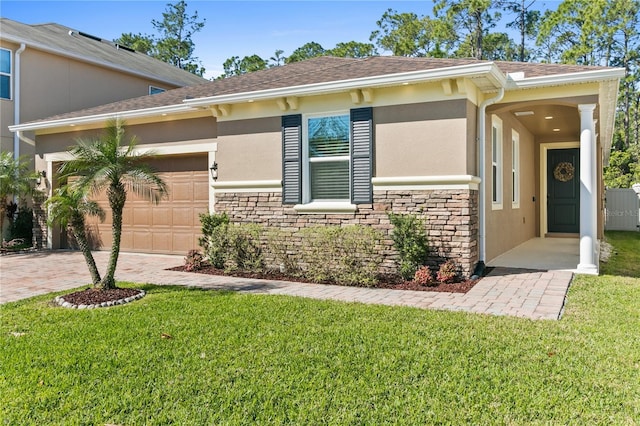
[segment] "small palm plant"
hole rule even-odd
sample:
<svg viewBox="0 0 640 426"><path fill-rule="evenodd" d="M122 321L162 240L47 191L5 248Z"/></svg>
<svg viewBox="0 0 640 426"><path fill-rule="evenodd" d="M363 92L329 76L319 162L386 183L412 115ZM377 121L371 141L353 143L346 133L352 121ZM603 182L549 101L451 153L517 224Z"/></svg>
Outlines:
<svg viewBox="0 0 640 426"><path fill-rule="evenodd" d="M7 214L7 201L11 195L19 198L27 196L34 196L37 192L34 187L33 183L37 177L36 173L30 171L29 162L25 156L15 159L13 153L8 151L2 151L0 154L0 238L4 227L4 221Z"/></svg>
<svg viewBox="0 0 640 426"><path fill-rule="evenodd" d="M45 202L45 205L48 209L48 225L59 224L64 228L70 227L88 266L91 276L93 285L96 286L100 283L101 279L87 239L85 228L85 218L87 215L100 217L101 222L105 217L105 213L96 202L88 199L86 192L79 188L75 188L69 185L65 185L55 190L54 195Z"/></svg>
<svg viewBox="0 0 640 426"><path fill-rule="evenodd" d="M146 162L155 156L150 151L140 153L136 149L137 141L134 135L126 142L124 123L116 118L108 122L103 135L95 139L88 140L78 139L76 145L70 148L73 159L63 164L60 169L62 177L77 177L73 185L92 193L97 193L105 189L112 213L112 230L113 240L107 270L100 283L100 288L105 289L116 288L114 277L120 249L124 205L129 191L157 202L167 193L166 184L161 178Z"/></svg>

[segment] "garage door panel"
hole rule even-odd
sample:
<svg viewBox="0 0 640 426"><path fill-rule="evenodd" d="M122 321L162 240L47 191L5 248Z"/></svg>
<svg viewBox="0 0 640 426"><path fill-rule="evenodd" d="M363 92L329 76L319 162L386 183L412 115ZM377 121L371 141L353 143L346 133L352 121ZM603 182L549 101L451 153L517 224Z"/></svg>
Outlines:
<svg viewBox="0 0 640 426"><path fill-rule="evenodd" d="M199 214L208 212L209 186L208 182L209 174L206 154L191 156L167 156L152 162L151 166L163 172L159 174L167 185L169 193L157 204L151 203L148 197L141 197L132 192L128 193L123 215L123 226L121 240L121 250L154 253L186 254L190 249L198 248L198 239L201 234ZM102 224L97 218L89 218L88 222L93 228L94 239L101 249L108 249L112 246L111 212L105 192L92 197L105 210L106 218ZM200 170L189 170L189 168L197 168Z"/></svg>
<svg viewBox="0 0 640 426"><path fill-rule="evenodd" d="M165 205L163 206L157 206L151 210L152 216L152 222L153 226L170 226L173 220L173 209L170 207Z"/></svg>
<svg viewBox="0 0 640 426"><path fill-rule="evenodd" d="M191 228L194 224L193 217L193 208L189 207L179 207L173 209L173 226L177 227L184 226Z"/></svg>
<svg viewBox="0 0 640 426"><path fill-rule="evenodd" d="M130 223L134 226L148 226L152 224L152 212L150 208L143 206L138 207L134 207L133 212L133 221L126 223Z"/></svg>
<svg viewBox="0 0 640 426"><path fill-rule="evenodd" d="M208 202L209 190L208 178L205 174L204 180L206 181L202 182L198 181L194 182L194 189L193 202ZM202 179L202 177L199 178Z"/></svg>

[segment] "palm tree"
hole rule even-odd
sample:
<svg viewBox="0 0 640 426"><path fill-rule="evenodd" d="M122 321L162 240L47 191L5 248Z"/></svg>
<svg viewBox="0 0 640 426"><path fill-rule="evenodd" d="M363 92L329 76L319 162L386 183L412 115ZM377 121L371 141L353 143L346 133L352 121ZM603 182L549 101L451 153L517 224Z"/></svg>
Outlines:
<svg viewBox="0 0 640 426"><path fill-rule="evenodd" d="M167 191L165 182L152 170L146 162L155 156L150 152L141 153L136 151L137 139L132 135L126 142L124 123L116 118L108 122L103 135L92 140L78 139L76 145L70 148L73 159L63 164L60 170L62 177L78 177L72 184L79 188L85 188L91 193L96 193L105 189L112 212L112 230L113 240L107 270L100 283L100 289L116 288L114 276L120 249L123 210L129 190L138 195L146 197L157 203Z"/></svg>
<svg viewBox="0 0 640 426"><path fill-rule="evenodd" d="M4 227L4 221L7 211L7 200L9 196L21 197L28 196L33 196L36 192L33 183L37 177L36 173L30 171L28 160L24 157L15 159L12 152L4 151L0 153L0 238Z"/></svg>
<svg viewBox="0 0 640 426"><path fill-rule="evenodd" d="M44 203L48 210L48 224L52 225L58 222L64 229L69 225L88 266L92 279L93 286L97 286L100 283L101 279L86 236L85 225L85 216L90 215L99 217L102 222L105 217L105 213L96 202L88 199L85 191L80 188L76 188L69 185L65 185L55 190L55 194Z"/></svg>

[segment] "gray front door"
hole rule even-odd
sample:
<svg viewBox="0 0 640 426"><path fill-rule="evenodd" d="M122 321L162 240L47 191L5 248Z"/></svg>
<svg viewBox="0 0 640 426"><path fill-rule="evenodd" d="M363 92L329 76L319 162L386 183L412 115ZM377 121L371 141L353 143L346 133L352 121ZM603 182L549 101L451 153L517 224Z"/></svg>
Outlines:
<svg viewBox="0 0 640 426"><path fill-rule="evenodd" d="M553 149L547 151L547 199L548 233L579 233L580 201L579 156L579 148Z"/></svg>

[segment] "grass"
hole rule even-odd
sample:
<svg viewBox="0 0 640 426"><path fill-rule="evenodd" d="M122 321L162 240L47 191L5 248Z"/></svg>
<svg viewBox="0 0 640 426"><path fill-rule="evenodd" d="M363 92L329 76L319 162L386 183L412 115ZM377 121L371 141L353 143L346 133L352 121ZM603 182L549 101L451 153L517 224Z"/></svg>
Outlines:
<svg viewBox="0 0 640 426"><path fill-rule="evenodd" d="M608 274L633 277L640 277L640 232L608 231L605 235L605 240L610 243L613 244L614 248L608 261L602 264L602 274Z"/></svg>
<svg viewBox="0 0 640 426"><path fill-rule="evenodd" d="M51 295L1 306L0 419L6 424L119 424L123 425L166 424L194 425L211 424L608 424L631 425L640 423L640 278L607 275L598 277L579 275L570 289L567 308L562 321L533 321L525 319L323 301L281 296L264 296L147 285L148 296L129 305L89 311L68 310L50 305ZM620 255L626 255L622 237L615 235L610 240Z"/></svg>

